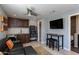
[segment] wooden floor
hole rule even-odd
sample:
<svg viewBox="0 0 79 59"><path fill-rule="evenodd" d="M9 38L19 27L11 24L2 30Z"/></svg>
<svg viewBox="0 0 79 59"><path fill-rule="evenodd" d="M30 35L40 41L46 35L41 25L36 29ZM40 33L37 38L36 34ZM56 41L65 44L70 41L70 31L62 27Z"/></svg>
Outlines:
<svg viewBox="0 0 79 59"><path fill-rule="evenodd" d="M53 50L51 49L53 48L50 48L44 44L39 43L39 42L34 41L29 43L23 44L24 47L28 46L32 46L37 52L39 55L78 55L78 53L72 51L68 51L62 50L61 47L59 52L56 48Z"/></svg>
<svg viewBox="0 0 79 59"><path fill-rule="evenodd" d="M32 46L36 51L38 54L39 55L51 55L51 53L49 53L46 49L42 47L40 43L36 42L29 42L31 43L27 43L23 45L24 47L28 46Z"/></svg>
<svg viewBox="0 0 79 59"><path fill-rule="evenodd" d="M42 47L41 46L33 48L36 50L39 55L51 55L51 53L50 53L45 49Z"/></svg>

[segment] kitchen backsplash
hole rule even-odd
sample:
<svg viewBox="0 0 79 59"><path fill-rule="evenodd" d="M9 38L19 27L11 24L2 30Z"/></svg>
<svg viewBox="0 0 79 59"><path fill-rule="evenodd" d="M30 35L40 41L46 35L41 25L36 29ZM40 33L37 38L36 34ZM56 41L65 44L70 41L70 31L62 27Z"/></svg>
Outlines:
<svg viewBox="0 0 79 59"><path fill-rule="evenodd" d="M9 34L29 34L29 28L9 28L8 31Z"/></svg>

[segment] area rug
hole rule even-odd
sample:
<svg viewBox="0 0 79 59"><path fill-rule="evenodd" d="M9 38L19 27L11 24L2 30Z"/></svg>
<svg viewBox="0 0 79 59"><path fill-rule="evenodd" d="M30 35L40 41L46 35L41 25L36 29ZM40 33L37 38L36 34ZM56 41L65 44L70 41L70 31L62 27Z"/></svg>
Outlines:
<svg viewBox="0 0 79 59"><path fill-rule="evenodd" d="M41 46L37 47L34 47L35 51L39 54L37 55L51 55L51 53L50 53L45 49Z"/></svg>
<svg viewBox="0 0 79 59"><path fill-rule="evenodd" d="M45 48L41 46L42 45L37 42L29 42L31 43L27 43L23 44L24 47L28 46L32 46L34 49L38 54L39 55L50 55L52 54L48 52Z"/></svg>

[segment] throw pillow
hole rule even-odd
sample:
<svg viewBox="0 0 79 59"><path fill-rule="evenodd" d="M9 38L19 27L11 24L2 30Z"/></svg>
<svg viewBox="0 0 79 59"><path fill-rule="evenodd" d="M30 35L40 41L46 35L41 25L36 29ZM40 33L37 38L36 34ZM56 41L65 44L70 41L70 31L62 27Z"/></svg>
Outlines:
<svg viewBox="0 0 79 59"><path fill-rule="evenodd" d="M7 45L9 49L12 49L14 45L11 39L10 39L6 41L6 45Z"/></svg>

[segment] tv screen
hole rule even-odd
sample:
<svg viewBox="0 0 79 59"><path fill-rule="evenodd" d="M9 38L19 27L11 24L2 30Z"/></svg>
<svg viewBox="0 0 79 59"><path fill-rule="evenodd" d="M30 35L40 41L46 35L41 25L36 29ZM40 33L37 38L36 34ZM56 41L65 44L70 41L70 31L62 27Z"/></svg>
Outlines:
<svg viewBox="0 0 79 59"><path fill-rule="evenodd" d="M50 22L50 29L63 29L63 18L59 19L51 21Z"/></svg>

